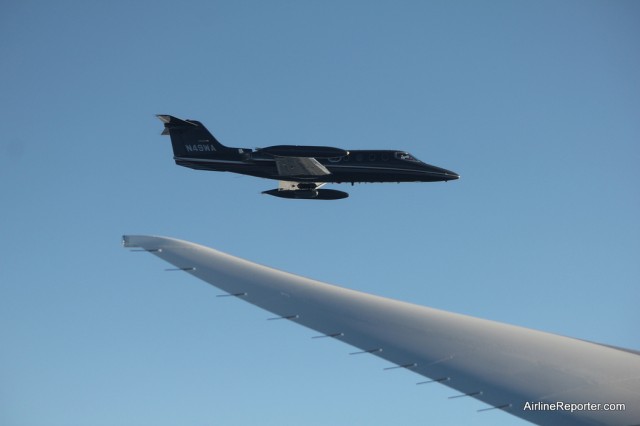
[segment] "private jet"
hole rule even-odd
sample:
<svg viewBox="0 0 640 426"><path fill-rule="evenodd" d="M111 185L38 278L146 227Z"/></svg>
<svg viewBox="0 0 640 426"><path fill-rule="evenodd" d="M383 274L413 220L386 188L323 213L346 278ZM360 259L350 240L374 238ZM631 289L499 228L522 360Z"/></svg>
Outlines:
<svg viewBox="0 0 640 426"><path fill-rule="evenodd" d="M184 120L168 115L156 115L164 124L163 135L170 135L175 161L177 165L199 170L223 171L270 179L279 180L278 188L265 191L262 193L282 198L297 199L335 200L348 197L348 193L342 191L320 188L329 183L363 183L386 182L436 182L454 180L460 177L457 173L422 162L408 152L396 150L348 150L325 146L279 145L255 149L227 147L221 144L207 129L202 123L191 119Z"/></svg>

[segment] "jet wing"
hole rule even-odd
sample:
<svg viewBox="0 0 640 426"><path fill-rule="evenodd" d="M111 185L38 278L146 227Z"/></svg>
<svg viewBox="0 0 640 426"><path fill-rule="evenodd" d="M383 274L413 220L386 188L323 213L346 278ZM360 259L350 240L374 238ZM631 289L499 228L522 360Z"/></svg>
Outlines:
<svg viewBox="0 0 640 426"><path fill-rule="evenodd" d="M318 176L331 174L331 172L314 158L306 157L274 157L279 175L284 177L303 176Z"/></svg>
<svg viewBox="0 0 640 426"><path fill-rule="evenodd" d="M197 244L165 237L141 236L123 236L124 247L138 247L211 284L232 295L272 312L275 319L286 319L315 330L322 336L332 337L358 348L354 353L373 354L395 364L395 368L405 368L427 378L420 383L441 383L455 390L451 398L468 396L487 403L487 409L499 409L539 425L625 425L640 424L640 355L635 352L506 324L416 305L342 288L259 265ZM625 404L611 411L603 404Z"/></svg>

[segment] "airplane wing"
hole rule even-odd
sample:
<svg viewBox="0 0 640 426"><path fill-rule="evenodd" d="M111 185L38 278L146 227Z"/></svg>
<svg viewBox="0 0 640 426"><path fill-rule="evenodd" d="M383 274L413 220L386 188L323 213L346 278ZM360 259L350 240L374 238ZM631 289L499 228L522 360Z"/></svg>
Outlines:
<svg viewBox="0 0 640 426"><path fill-rule="evenodd" d="M318 176L331 174L331 172L314 158L308 157L274 157L279 175L284 177L293 176Z"/></svg>
<svg viewBox="0 0 640 426"><path fill-rule="evenodd" d="M452 397L473 397L487 404L487 409L499 409L539 425L640 425L640 355L636 352L506 324L398 301L339 287L269 268L196 244L171 238L148 236L123 236L124 247L136 247L152 253L176 267L221 289L229 294L272 312L275 319L286 319L315 330L322 336L332 337L358 348L354 353L371 354L389 361L397 368L405 368L426 377L422 383L441 383L457 391Z"/></svg>

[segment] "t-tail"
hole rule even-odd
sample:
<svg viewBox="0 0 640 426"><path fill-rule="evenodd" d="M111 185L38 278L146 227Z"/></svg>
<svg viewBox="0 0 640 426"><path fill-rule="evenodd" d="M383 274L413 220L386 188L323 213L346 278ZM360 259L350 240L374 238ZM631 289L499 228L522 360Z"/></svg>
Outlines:
<svg viewBox="0 0 640 426"><path fill-rule="evenodd" d="M202 123L194 120L184 120L168 115L162 115L160 114L156 116L164 123L164 130L161 135L169 135L171 139L174 155L176 157L214 158L220 153L231 149L221 144L206 128Z"/></svg>

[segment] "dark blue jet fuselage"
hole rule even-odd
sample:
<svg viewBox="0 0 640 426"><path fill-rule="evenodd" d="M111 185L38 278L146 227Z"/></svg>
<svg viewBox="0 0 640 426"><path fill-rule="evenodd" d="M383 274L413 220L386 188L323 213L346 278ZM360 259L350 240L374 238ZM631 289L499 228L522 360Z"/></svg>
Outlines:
<svg viewBox="0 0 640 426"><path fill-rule="evenodd" d="M460 178L457 173L424 163L406 152L394 150L355 150L349 151L338 148L323 146L278 145L261 149L233 148L222 145L200 122L193 120L183 120L167 115L159 115L165 126L163 134L170 135L176 164L193 169L215 171L223 171L282 181L280 187L276 190L265 191L265 193L285 198L303 198L334 199L345 198L348 194L337 190L317 189L326 183L401 182L433 182L454 180Z"/></svg>
<svg viewBox="0 0 640 426"><path fill-rule="evenodd" d="M264 178L280 180L299 180L332 183L387 182L429 182L446 181L458 179L459 175L455 172L427 164L402 151L382 150L350 150L346 156L329 158L316 158L318 162L328 169L332 173L325 175L303 176L290 176L284 177L279 174L274 157L270 155L248 149L229 148L228 152L218 152L215 158L203 158L186 154L174 156L176 164L194 169L216 171L225 171Z"/></svg>

